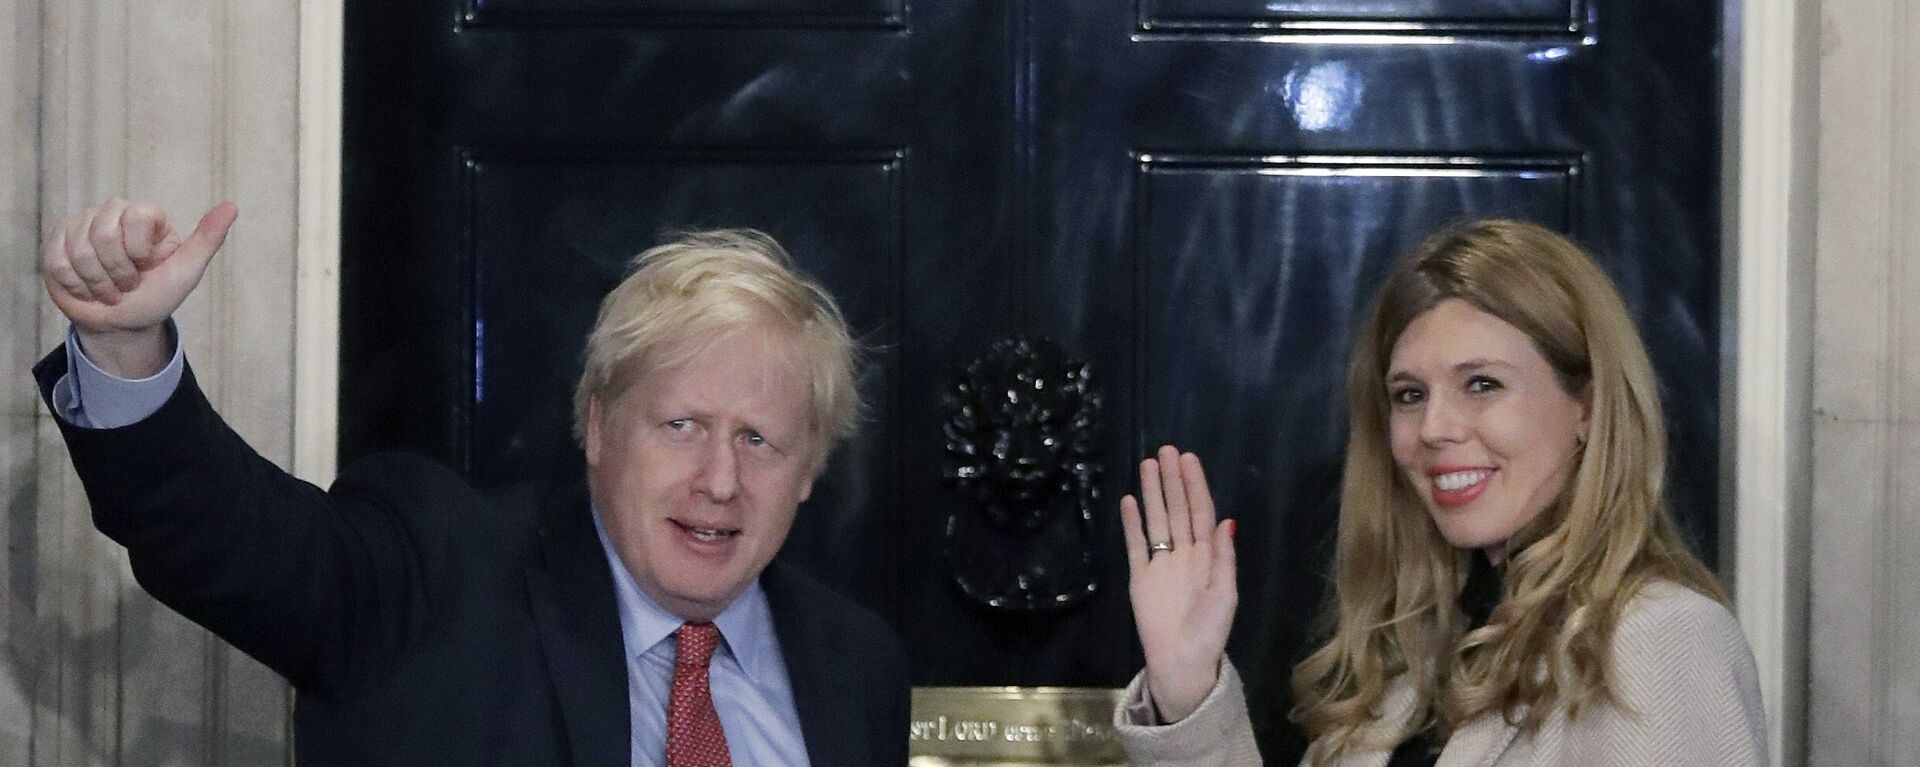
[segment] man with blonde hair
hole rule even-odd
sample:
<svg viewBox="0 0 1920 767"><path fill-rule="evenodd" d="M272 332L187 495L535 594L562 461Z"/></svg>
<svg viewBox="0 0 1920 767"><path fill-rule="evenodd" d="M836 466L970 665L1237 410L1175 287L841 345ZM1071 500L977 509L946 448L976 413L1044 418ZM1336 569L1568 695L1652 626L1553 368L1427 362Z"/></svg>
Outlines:
<svg viewBox="0 0 1920 767"><path fill-rule="evenodd" d="M741 230L693 233L645 252L600 307L575 399L575 429L587 457L585 493L536 499L483 495L446 469L419 457L388 453L354 462L328 491L304 484L257 455L220 421L195 383L168 318L198 282L238 214L230 203L216 206L184 240L155 206L114 200L69 218L49 237L41 268L50 297L72 323L67 342L34 368L45 398L57 417L101 531L127 548L136 578L151 594L288 678L296 690L296 754L309 764L720 765L898 765L906 762L907 692L904 652L882 621L775 557L834 444L855 429L854 345L838 309L820 286L797 273L780 245L762 233Z"/></svg>

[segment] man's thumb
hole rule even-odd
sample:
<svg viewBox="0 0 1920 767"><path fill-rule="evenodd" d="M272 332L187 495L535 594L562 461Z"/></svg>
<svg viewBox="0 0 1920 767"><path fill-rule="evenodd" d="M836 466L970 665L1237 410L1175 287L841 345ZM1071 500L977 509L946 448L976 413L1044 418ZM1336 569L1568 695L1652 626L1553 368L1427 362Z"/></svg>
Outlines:
<svg viewBox="0 0 1920 767"><path fill-rule="evenodd" d="M194 230L172 255L188 257L196 261L206 261L221 247L238 215L237 206L231 201L218 204L205 214Z"/></svg>

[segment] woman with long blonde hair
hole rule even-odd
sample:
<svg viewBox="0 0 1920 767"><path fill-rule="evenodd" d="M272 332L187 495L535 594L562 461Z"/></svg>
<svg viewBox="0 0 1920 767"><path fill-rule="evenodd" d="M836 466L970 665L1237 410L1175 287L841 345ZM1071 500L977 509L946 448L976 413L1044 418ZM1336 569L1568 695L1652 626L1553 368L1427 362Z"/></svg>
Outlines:
<svg viewBox="0 0 1920 767"><path fill-rule="evenodd" d="M1325 640L1294 670L1292 716L1312 740L1303 765L1765 764L1764 720L1752 656L1716 579L1682 542L1665 507L1666 445L1656 378L1623 301L1594 261L1566 238L1524 221L1482 220L1436 233L1401 260L1384 281L1354 342L1347 384L1350 423ZM1217 522L1199 459L1165 446L1141 465L1141 496L1121 499L1134 610L1147 663L1115 717L1129 756L1137 764L1259 764L1238 675L1223 653L1235 603L1233 521Z"/></svg>

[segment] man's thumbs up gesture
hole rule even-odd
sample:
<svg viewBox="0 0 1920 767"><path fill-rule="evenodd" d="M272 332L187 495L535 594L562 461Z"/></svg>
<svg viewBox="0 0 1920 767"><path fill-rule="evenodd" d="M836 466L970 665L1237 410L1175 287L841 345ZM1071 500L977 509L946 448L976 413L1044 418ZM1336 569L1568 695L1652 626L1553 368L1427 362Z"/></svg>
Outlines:
<svg viewBox="0 0 1920 767"><path fill-rule="evenodd" d="M53 303L72 321L87 356L107 372L125 378L143 378L158 372L170 358L171 352L163 325L198 283L238 215L236 206L228 201L207 211L193 232L182 239L162 210L150 203L132 203L116 198L62 220L48 236L40 272Z"/></svg>

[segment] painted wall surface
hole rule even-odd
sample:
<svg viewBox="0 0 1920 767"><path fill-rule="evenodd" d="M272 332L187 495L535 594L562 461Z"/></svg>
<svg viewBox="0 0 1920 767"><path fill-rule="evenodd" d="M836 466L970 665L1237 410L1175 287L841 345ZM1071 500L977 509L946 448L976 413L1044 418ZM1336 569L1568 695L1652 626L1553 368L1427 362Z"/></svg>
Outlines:
<svg viewBox="0 0 1920 767"><path fill-rule="evenodd" d="M286 466L292 448L295 266L298 4L187 0L157 4L114 0L3 0L0 8L0 94L8 123L0 131L0 250L8 263L0 292L0 359L8 384L0 387L0 480L6 503L0 536L0 765L270 764L288 762L289 697L281 680L145 595L132 580L120 549L95 531L52 421L38 401L27 370L66 330L35 277L40 233L63 215L116 194L158 201L189 227L213 201L237 199L243 214L209 276L177 316L189 357L219 410L260 452Z"/></svg>
<svg viewBox="0 0 1920 767"><path fill-rule="evenodd" d="M1831 0L1822 4L1813 373L1813 476L1808 663L1808 764L1821 765L1920 765L1920 588L1920 456L1920 304L1920 164L1920 47L1920 3L1913 0Z"/></svg>

